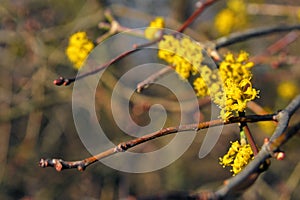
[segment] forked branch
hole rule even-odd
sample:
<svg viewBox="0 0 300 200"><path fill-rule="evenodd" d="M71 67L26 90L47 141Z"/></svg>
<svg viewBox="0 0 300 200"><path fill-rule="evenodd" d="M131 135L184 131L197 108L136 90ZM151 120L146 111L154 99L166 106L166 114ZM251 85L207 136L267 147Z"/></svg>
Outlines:
<svg viewBox="0 0 300 200"><path fill-rule="evenodd" d="M211 191L207 192L207 191L194 194L186 194L186 197L197 199L202 199L206 198L211 199L222 199L231 195L235 195L249 187L253 184L261 172L262 173L267 168L269 163L268 158L275 157L280 153L280 147L285 143L300 130L300 122L293 126L287 131L288 124L291 117L300 107L300 95L298 95L285 109L277 113L265 115L252 115L240 117L233 117L226 121L225 122L220 119L196 124L191 124L175 127L169 127L133 140L121 143L115 147L96 155L80 161L65 161L61 159L41 159L39 163L40 167L53 167L58 171L65 169L77 168L79 171L83 171L85 168L99 160L117 153L126 151L131 148L138 145L154 139L171 134L194 130L199 130L211 127L235 123L251 123L261 121L277 121L278 125L273 134L270 140L266 140L261 149L252 161L247 165L243 171L226 181L224 185L215 192Z"/></svg>

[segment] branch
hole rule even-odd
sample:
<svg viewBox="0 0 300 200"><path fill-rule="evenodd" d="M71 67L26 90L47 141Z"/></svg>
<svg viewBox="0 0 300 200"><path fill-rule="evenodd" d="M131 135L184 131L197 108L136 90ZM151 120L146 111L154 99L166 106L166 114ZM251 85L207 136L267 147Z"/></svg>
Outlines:
<svg viewBox="0 0 300 200"><path fill-rule="evenodd" d="M254 29L245 32L239 33L235 33L230 36L227 37L223 37L217 40L216 41L216 48L218 48L222 47L222 45L226 46L234 43L242 41L246 39L257 36L256 34L263 34L261 36L265 34L269 34L282 31L289 31L284 28L288 28L286 27L271 27L273 28L268 28L263 30ZM276 42L268 47L266 51L261 54L251 58L251 62L252 61L257 64L261 62L266 59L266 55L270 55L274 54L278 52L296 40L299 36L298 32L292 31L286 35ZM169 66L165 68L152 75L145 80L141 82L137 85L137 92L140 92L161 77L171 71ZM298 30L299 29L298 25L296 26ZM256 33L255 32L255 30L258 32ZM279 28L278 30L275 28ZM290 28L292 27L291 25ZM274 32L271 31L276 31ZM228 44L225 43L227 42Z"/></svg>
<svg viewBox="0 0 300 200"><path fill-rule="evenodd" d="M278 114L269 114L267 115L252 115L240 117L233 117L228 120L224 122L224 121L220 119L208 121L206 122L202 122L198 124L189 124L180 126L165 128L155 132L149 134L139 138L120 143L116 147L109 149L94 156L85 159L80 161L65 161L61 159L41 159L39 163L39 167L54 167L58 171L65 169L77 168L79 171L83 171L87 167L93 163L106 157L111 156L117 153L124 152L133 147L151 140L171 134L183 132L188 131L205 129L211 127L229 124L236 123L252 123L260 121L269 121L276 120L275 116Z"/></svg>
<svg viewBox="0 0 300 200"><path fill-rule="evenodd" d="M269 56L279 52L293 42L300 36L298 32L294 31L291 31L283 37L282 37L277 41L269 46L264 52L251 58L250 61L254 62L256 64L261 63L269 58L267 57Z"/></svg>
<svg viewBox="0 0 300 200"><path fill-rule="evenodd" d="M108 62L98 67L94 70L90 72L88 72L79 76L70 78L59 77L59 78L53 81L54 84L58 86L64 85L65 86L69 85L75 81L83 78L97 73L101 71L112 64L129 55L144 48L152 45L158 42L162 39L162 34L160 37L154 40L144 44L136 45L132 49L121 54L117 56ZM196 18L198 16L210 5L215 2L217 1L215 0L208 0L202 4L201 5L184 23L177 31L179 32L183 32ZM110 34L109 32L108 35L103 37L108 37L112 34L115 34L120 26L117 21L115 21L109 10L107 10L106 15L110 22L111 22L115 25L111 28Z"/></svg>
<svg viewBox="0 0 300 200"><path fill-rule="evenodd" d="M200 5L198 9L190 16L178 30L178 32L183 32L197 17L209 6L216 2L216 0L207 0L203 3L202 4L199 0Z"/></svg>
<svg viewBox="0 0 300 200"><path fill-rule="evenodd" d="M288 126L289 118L294 114L296 110L300 108L300 94L283 110L274 115L273 114L273 119L278 120L278 125L271 139L266 141L259 152L251 162L245 167L245 169L235 176L225 181L224 185L219 189L215 192L211 190L207 191L202 191L194 194L188 193L184 196L183 194L176 199L181 199L214 200L229 199L235 197L245 190L251 186L262 172L266 170L270 163L268 159L275 156L278 160L283 159L282 154L284 153L280 152L280 147L284 144L293 136L299 132L300 128L300 122L291 127L288 131L284 132L287 126ZM154 197L150 199L160 199L158 198ZM244 123L248 120L244 119L243 121ZM261 117L265 115L261 115ZM284 118L288 118L287 120ZM281 158L279 155L281 154Z"/></svg>
<svg viewBox="0 0 300 200"><path fill-rule="evenodd" d="M263 36L276 33L292 31L293 30L299 30L300 28L300 24L295 24L297 25L285 25L275 26L264 28L256 28L241 32L234 33L228 36L222 37L214 41L215 45L215 48L218 49L224 47L240 42L253 38L261 36Z"/></svg>
<svg viewBox="0 0 300 200"><path fill-rule="evenodd" d="M257 177L262 172L261 167L270 157L274 157L275 154L279 152L279 148L300 129L300 123L299 123L292 127L289 131L285 132L289 122L289 119L300 106L300 95L298 95L286 108L278 113L275 117L278 122L278 125L273 134L270 140L264 144L259 152L255 157L255 159L248 164L243 171L242 171L237 175L228 180L224 186L219 189L216 193L217 199L221 199L227 196L237 192L237 188L241 189L245 189L252 185ZM251 182L247 181L247 180L254 180ZM246 182L247 184L242 185Z"/></svg>
<svg viewBox="0 0 300 200"><path fill-rule="evenodd" d="M101 71L107 67L115 63L121 59L131 54L144 48L145 47L150 46L161 40L161 37L157 39L150 42L138 45L135 45L132 49L121 54L120 54L108 62L96 68L96 69L76 77L70 78L59 77L59 78L53 81L54 84L58 86L64 85L65 86L69 85L75 81L75 80L79 80L86 77L97 73Z"/></svg>
<svg viewBox="0 0 300 200"><path fill-rule="evenodd" d="M174 70L173 69L171 66L168 66L155 73L150 76L143 81L137 84L137 92L139 93L144 89L148 87L152 84L157 80L170 72Z"/></svg>

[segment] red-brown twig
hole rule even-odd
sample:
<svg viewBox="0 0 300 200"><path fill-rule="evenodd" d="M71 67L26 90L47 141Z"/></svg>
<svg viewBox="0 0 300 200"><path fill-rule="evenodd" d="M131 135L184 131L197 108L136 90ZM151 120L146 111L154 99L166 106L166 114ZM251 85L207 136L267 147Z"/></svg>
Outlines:
<svg viewBox="0 0 300 200"><path fill-rule="evenodd" d="M207 0L203 3L201 3L201 4L197 10L187 19L177 31L180 32L184 32L184 31L204 10L209 6L216 2L216 0ZM172 68L170 67L166 67L166 68L161 70L156 73L155 73L145 80L141 82L137 85L137 92L139 92L143 89L147 87L156 80L170 72Z"/></svg>
<svg viewBox="0 0 300 200"><path fill-rule="evenodd" d="M243 127L243 130L246 136L248 142L251 147L251 148L253 152L254 156L258 154L258 149L255 142L250 130L247 124L245 123Z"/></svg>
<svg viewBox="0 0 300 200"><path fill-rule="evenodd" d="M216 2L216 0L206 0L204 3L198 2L201 3L198 9L195 11L194 12L183 24L177 31L179 32L183 32L193 21L194 23L194 21L206 8Z"/></svg>
<svg viewBox="0 0 300 200"><path fill-rule="evenodd" d="M265 59L266 61L267 56L272 55L279 52L280 51L296 40L299 36L299 33L295 31L291 31L283 37L268 47L264 52L259 55L255 56L250 59L251 61L257 64L263 62Z"/></svg>
<svg viewBox="0 0 300 200"><path fill-rule="evenodd" d="M276 114L270 114L266 115L252 115L240 117L231 117L228 121L224 121L220 119L204 122L197 124L190 124L174 127L168 127L136 139L130 140L126 142L121 143L115 147L107 150L96 155L85 159L80 161L65 161L61 159L41 159L39 163L40 167L54 167L58 171L65 169L77 168L78 170L82 171L88 166L96 161L115 154L121 152L127 151L129 149L138 145L157 138L165 136L170 134L183 132L187 131L204 129L215 126L219 126L225 124L240 123L244 123L248 122L251 123L261 121L269 121L276 120Z"/></svg>
<svg viewBox="0 0 300 200"><path fill-rule="evenodd" d="M56 85L59 86L63 85L66 86L72 83L76 80L82 79L83 78L97 73L101 71L112 64L129 55L144 48L152 45L156 43L162 39L162 37L160 37L150 42L134 46L133 49L127 51L119 55L108 62L100 66L94 70L81 75L76 77L70 78L69 78L60 77L52 82ZM185 22L177 31L182 32L195 20L197 16L203 12L203 10L216 1L217 0L208 0L202 4L201 5ZM117 31L115 27L119 26L112 16L108 10L106 16L109 20L110 21L116 25L112 28L115 30L111 31L114 33L110 33L108 34L113 34Z"/></svg>
<svg viewBox="0 0 300 200"><path fill-rule="evenodd" d="M150 46L154 44L162 38L159 38L150 42L139 45L135 45L133 48L133 49L127 51L121 54L120 54L111 60L95 69L89 72L83 74L79 76L72 78L68 78L60 77L52 82L58 86L64 85L65 86L66 86L72 83L76 80L79 80L83 78L97 73L101 71L107 67L113 64L123 58L129 55L146 47Z"/></svg>
<svg viewBox="0 0 300 200"><path fill-rule="evenodd" d="M173 71L173 68L170 66L168 66L151 75L147 78L141 82L137 84L137 92L139 93L144 89L148 87L149 87L149 85L153 83L160 78L172 71Z"/></svg>

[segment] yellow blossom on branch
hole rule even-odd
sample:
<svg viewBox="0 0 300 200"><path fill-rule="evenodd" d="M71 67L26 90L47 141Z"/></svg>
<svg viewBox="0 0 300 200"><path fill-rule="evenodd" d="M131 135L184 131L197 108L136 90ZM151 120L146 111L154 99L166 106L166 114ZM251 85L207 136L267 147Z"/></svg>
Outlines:
<svg viewBox="0 0 300 200"><path fill-rule="evenodd" d="M160 36L160 29L165 27L164 19L161 17L157 17L152 21L151 21L149 25L145 30L144 34L147 39L152 40Z"/></svg>
<svg viewBox="0 0 300 200"><path fill-rule="evenodd" d="M69 38L69 43L67 48L66 50L66 54L69 59L73 64L76 69L79 69L83 64L88 55L92 50L94 48L94 44L87 38L86 32L78 32L74 34Z"/></svg>
<svg viewBox="0 0 300 200"><path fill-rule="evenodd" d="M221 118L225 120L232 116L236 115L240 112L244 112L247 106L247 102L251 101L258 96L259 91L253 88L251 81L252 76L251 69L254 65L254 63L248 61L249 57L246 52L242 51L236 58L232 53L228 53L220 64L219 69L212 70L207 66L200 66L200 77L196 79L193 84L195 91L198 96L203 96L210 95L214 103L215 103L219 106L221 110L220 114Z"/></svg>
<svg viewBox="0 0 300 200"><path fill-rule="evenodd" d="M228 53L225 58L220 64L219 68L219 72L223 83L224 97L223 101L217 103L221 109L221 118L225 119L245 110L247 106L247 102L254 100L258 95L259 91L252 87L251 79L252 77L251 69L254 65L254 63L248 61L249 57L246 52L243 51L235 58L232 53Z"/></svg>
<svg viewBox="0 0 300 200"><path fill-rule="evenodd" d="M237 141L233 142L231 142L231 146L226 154L221 158L218 159L220 159L220 163L223 167L227 167L227 166L232 168L230 171L235 175L239 173L254 157L253 152L249 144L243 143L241 144Z"/></svg>

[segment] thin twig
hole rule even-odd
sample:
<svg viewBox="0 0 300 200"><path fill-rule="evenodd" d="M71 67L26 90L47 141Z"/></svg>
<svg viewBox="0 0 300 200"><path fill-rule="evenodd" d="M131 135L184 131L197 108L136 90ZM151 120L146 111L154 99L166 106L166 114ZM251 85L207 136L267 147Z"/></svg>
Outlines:
<svg viewBox="0 0 300 200"><path fill-rule="evenodd" d="M155 73L150 76L141 82L137 84L137 92L139 93L144 89L148 87L152 84L157 80L170 72L174 70L173 69L171 66L168 66Z"/></svg>
<svg viewBox="0 0 300 200"><path fill-rule="evenodd" d="M76 77L70 78L69 78L60 77L52 82L56 85L59 86L63 85L66 86L72 83L76 80L82 79L83 78L97 73L101 71L112 64L129 55L144 48L152 45L158 42L162 39L162 36L154 40L143 44L137 45L134 46L133 49L127 51L120 54L108 62L102 65L97 67L96 69ZM177 31L179 32L183 32L196 18L200 14L210 5L216 1L217 0L208 0L202 4L185 22ZM116 32L116 27L118 27L118 22L114 20L114 19L108 10L106 16L107 17L111 20L109 20L115 25L111 27L114 29L110 31L114 33Z"/></svg>
<svg viewBox="0 0 300 200"><path fill-rule="evenodd" d="M216 0L206 0L204 3L200 4L199 8L188 18L178 30L178 32L183 32L193 21L194 23L194 21L206 8L216 2Z"/></svg>
<svg viewBox="0 0 300 200"><path fill-rule="evenodd" d="M258 149L255 142L250 130L247 124L245 123L243 127L243 129L247 138L247 140L250 145L253 152L254 156L258 154Z"/></svg>
<svg viewBox="0 0 300 200"><path fill-rule="evenodd" d="M299 30L300 28L300 24L295 24L297 25L285 25L275 26L264 28L256 28L241 32L234 33L228 36L222 37L214 41L215 45L215 48L218 49L224 47L240 42L242 42L249 39L257 37L281 32L285 32L295 30Z"/></svg>
<svg viewBox="0 0 300 200"><path fill-rule="evenodd" d="M64 85L65 86L66 86L72 83L76 80L79 80L86 77L97 73L101 71L107 67L113 64L123 58L129 55L146 47L154 44L162 38L159 38L150 42L134 46L133 49L127 51L120 54L116 57L104 64L91 71L80 75L76 77L70 78L59 77L59 78L53 81L54 84L58 86Z"/></svg>
<svg viewBox="0 0 300 200"><path fill-rule="evenodd" d="M279 40L272 44L262 53L251 58L250 61L254 62L256 64L260 63L269 58L267 56L273 55L277 53L286 47L293 42L298 38L300 34L299 33L295 31L291 31L283 37L279 39Z"/></svg>
<svg viewBox="0 0 300 200"><path fill-rule="evenodd" d="M229 124L236 123L246 122L251 123L261 121L269 121L276 120L275 118L276 114L270 114L266 115L252 115L240 117L233 117L228 120L224 122L224 121L220 119L208 121L206 122L202 122L198 124L190 124L174 127L168 127L136 139L130 140L126 142L121 143L115 147L107 150L89 158L79 161L65 161L61 159L41 159L39 163L40 167L54 167L58 171L65 169L77 168L78 170L82 171L88 166L96 161L115 154L121 152L127 151L129 149L138 145L157 138L171 134L194 130L198 130L205 129L211 127Z"/></svg>

